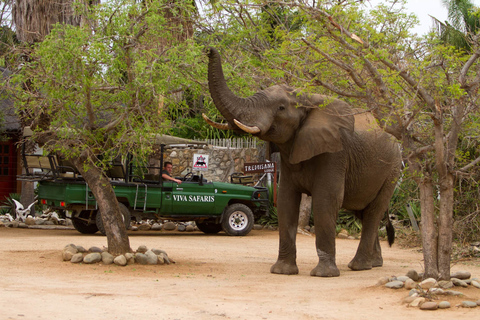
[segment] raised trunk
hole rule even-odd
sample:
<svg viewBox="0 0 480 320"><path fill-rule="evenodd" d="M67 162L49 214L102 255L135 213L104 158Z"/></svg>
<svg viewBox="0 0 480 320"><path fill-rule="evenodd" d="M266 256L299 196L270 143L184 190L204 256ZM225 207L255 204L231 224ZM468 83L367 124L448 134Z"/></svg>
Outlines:
<svg viewBox="0 0 480 320"><path fill-rule="evenodd" d="M89 155L85 154L78 158L72 159L72 161L83 177L91 190L97 202L99 209L102 213L102 218L107 238L108 252L115 256L121 255L132 251L130 247L129 240L117 200L113 189L107 178L100 169L95 166L92 159Z"/></svg>
<svg viewBox="0 0 480 320"><path fill-rule="evenodd" d="M245 121L246 116L246 111L251 110L255 110L261 106L261 102L264 95L262 92L257 93L253 96L248 98L241 98L236 96L229 88L226 82L223 71L220 56L218 52L215 48L209 48L208 53L209 60L208 69L208 77L210 93L216 107L229 123L232 127L237 128L237 126L233 120L237 119Z"/></svg>

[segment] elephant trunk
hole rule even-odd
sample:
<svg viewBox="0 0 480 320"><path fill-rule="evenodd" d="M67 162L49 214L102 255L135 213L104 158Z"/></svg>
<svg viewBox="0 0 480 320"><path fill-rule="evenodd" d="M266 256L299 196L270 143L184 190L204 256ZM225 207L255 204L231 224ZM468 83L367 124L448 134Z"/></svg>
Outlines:
<svg viewBox="0 0 480 320"><path fill-rule="evenodd" d="M220 55L215 48L209 48L207 53L209 58L208 71L208 75L209 89L214 103L216 107L232 127L238 128L237 124L233 121L238 118L242 121L250 121L248 114L254 114L261 104L261 98L262 94L258 93L251 97L247 98L241 98L236 96L229 88L226 82L222 68Z"/></svg>

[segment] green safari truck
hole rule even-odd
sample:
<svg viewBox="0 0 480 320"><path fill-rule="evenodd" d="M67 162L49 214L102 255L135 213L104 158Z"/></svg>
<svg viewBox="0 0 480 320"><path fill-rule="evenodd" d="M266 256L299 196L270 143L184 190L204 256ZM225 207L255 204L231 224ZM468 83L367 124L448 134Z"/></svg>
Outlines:
<svg viewBox="0 0 480 320"><path fill-rule="evenodd" d="M159 174L163 165L163 150L173 144L183 143L182 139L166 136L173 139L171 144L159 143L161 146L160 167L140 167L128 156L122 161L113 162L107 173L121 209L127 229L132 219L138 222L148 219L159 221L167 220L180 221L195 221L198 228L205 233L217 233L223 230L227 235L238 236L247 235L253 227L254 219L268 213L268 188L229 183L206 181L202 175L196 175L190 172L183 177L177 177L183 183L163 182ZM100 211L92 192L73 165L55 155L36 155L23 153L23 162L26 173L17 179L38 181L38 202L54 210L62 216L70 218L76 230L84 234L105 233ZM148 173L156 171L156 175Z"/></svg>
<svg viewBox="0 0 480 320"><path fill-rule="evenodd" d="M248 234L252 229L255 217L266 214L268 209L268 192L266 188L258 188L228 183L205 181L202 177L192 176L192 179L184 178L182 183L166 182L159 184L142 181L130 182L111 181L114 191L119 202L126 225L130 225L130 219L140 221L145 219L160 220L195 221L198 228L205 233L217 233L221 231L233 236L243 236ZM39 180L38 197L40 203L59 212L72 220L73 226L81 233L92 234L98 231L105 234L101 217L101 213L98 209L95 198L85 182L63 180Z"/></svg>

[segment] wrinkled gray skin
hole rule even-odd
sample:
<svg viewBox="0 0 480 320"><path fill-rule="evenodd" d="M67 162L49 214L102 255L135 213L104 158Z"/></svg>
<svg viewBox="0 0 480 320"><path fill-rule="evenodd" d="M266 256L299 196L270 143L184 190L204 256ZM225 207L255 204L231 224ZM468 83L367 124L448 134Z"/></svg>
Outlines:
<svg viewBox="0 0 480 320"><path fill-rule="evenodd" d="M293 89L283 85L272 86L247 98L239 98L230 91L224 78L219 53L211 47L208 51L209 63L209 89L215 105L228 122L232 129L239 130L234 118L247 126L258 127L259 131L256 135L263 140L272 142L280 149L282 174L279 190L278 201L279 232L280 238L278 260L271 268L271 273L286 274L297 274L296 255L296 239L301 193L312 195L312 206L315 227L318 264L311 272L311 276L332 277L340 274L335 261L335 231L337 214L340 208L349 210L362 220L362 231L360 243L355 256L348 266L353 270L364 270L382 266L383 262L378 236L378 227L386 211L400 172L401 160L400 149L391 136L378 127L373 116L367 113L356 114L346 102L322 95L298 95Z"/></svg>

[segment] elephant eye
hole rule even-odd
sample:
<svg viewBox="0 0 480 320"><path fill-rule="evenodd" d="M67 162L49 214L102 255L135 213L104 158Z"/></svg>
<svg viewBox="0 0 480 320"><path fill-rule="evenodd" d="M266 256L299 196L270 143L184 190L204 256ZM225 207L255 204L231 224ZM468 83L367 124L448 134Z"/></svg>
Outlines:
<svg viewBox="0 0 480 320"><path fill-rule="evenodd" d="M279 106L278 110L281 111L285 110L285 107L283 106Z"/></svg>

